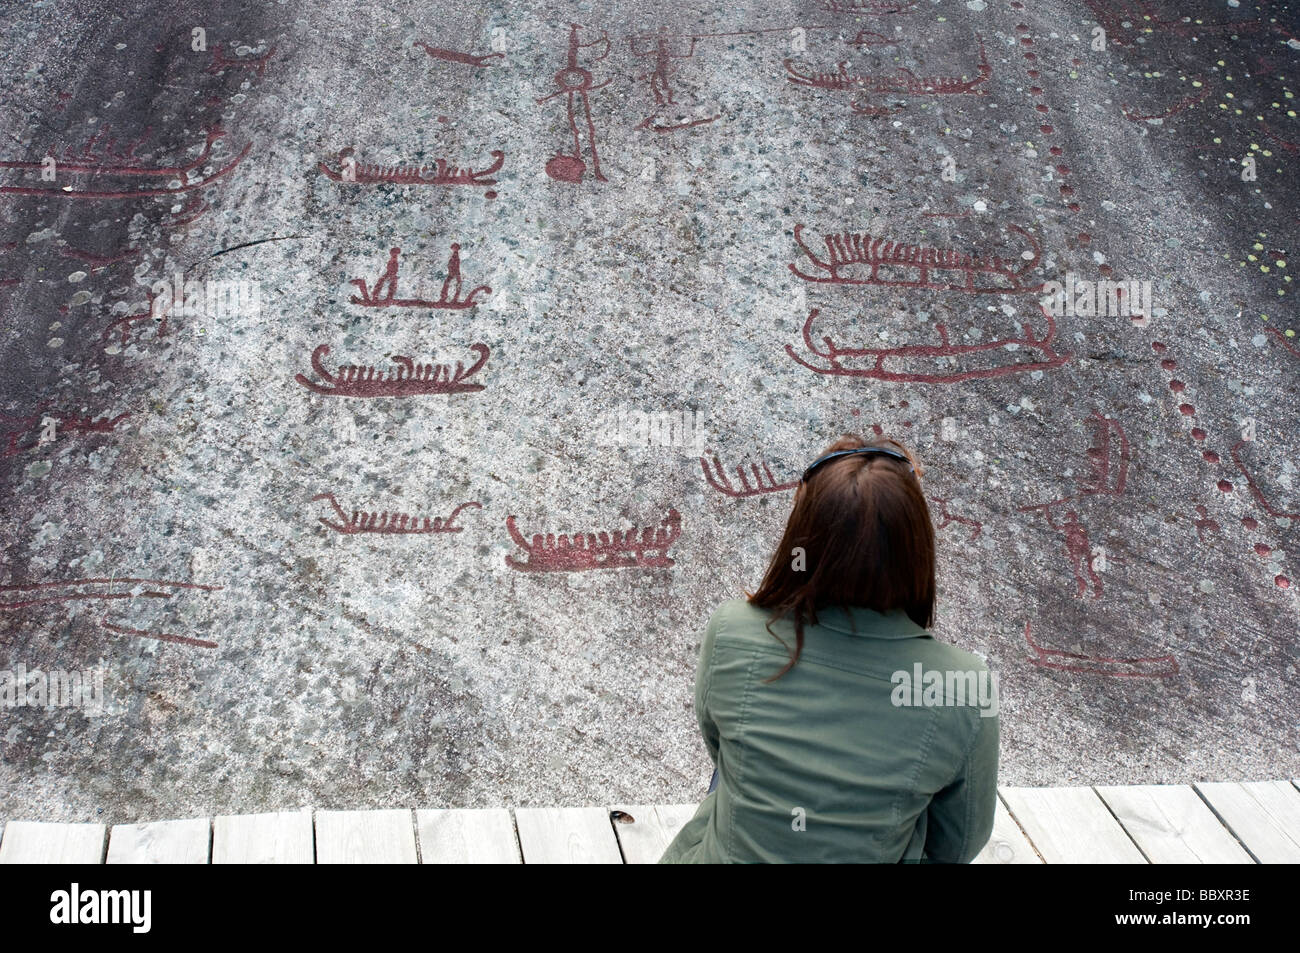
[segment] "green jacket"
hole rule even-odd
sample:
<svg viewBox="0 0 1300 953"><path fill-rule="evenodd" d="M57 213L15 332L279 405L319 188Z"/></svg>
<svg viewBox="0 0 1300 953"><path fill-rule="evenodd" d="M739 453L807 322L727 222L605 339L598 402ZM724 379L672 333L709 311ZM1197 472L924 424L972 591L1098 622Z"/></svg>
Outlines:
<svg viewBox="0 0 1300 953"><path fill-rule="evenodd" d="M935 639L901 612L882 614L860 607L822 610L817 626L805 626L805 646L797 665L777 681L764 683L788 661L788 651L764 627L772 615L740 599L724 603L710 618L702 642L695 689L695 708L703 739L719 775L717 785L667 848L660 863L793 862L970 862L989 839L994 819L999 734L995 687L979 657ZM784 618L771 629L793 647L793 626ZM984 683L983 702L971 683Z"/></svg>

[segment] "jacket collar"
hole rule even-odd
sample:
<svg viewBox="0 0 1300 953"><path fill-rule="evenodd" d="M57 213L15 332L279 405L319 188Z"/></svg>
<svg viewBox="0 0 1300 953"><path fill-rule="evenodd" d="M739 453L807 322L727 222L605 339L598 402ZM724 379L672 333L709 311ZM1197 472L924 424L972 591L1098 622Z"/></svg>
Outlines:
<svg viewBox="0 0 1300 953"><path fill-rule="evenodd" d="M899 639L928 636L928 630L916 624L901 610L894 610L883 614L863 607L849 606L844 607L836 606L817 610L818 625L845 634L867 638Z"/></svg>

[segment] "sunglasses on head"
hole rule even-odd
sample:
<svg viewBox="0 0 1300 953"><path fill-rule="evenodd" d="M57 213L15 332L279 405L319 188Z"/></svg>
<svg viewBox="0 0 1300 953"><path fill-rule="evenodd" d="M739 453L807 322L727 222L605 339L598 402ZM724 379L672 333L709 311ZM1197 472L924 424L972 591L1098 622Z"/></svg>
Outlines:
<svg viewBox="0 0 1300 953"><path fill-rule="evenodd" d="M834 452L826 455L813 462L802 474L801 481L806 483L818 468L829 462L842 457L857 455L881 455L891 457L906 463L911 471L915 475L915 468L909 458L904 454L895 450L877 447L865 447L856 449Z"/></svg>

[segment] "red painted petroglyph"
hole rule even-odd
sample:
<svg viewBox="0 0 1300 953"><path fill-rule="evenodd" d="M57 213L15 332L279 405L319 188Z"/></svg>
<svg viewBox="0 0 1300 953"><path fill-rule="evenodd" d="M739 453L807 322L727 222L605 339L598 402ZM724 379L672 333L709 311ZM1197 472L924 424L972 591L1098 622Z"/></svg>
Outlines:
<svg viewBox="0 0 1300 953"><path fill-rule="evenodd" d="M494 160L493 164L481 170L451 166L447 159L438 158L432 166L389 166L357 163L350 170L346 161L354 152L349 147L339 153L338 170L330 168L323 160L318 165L319 170L333 181L354 185L377 185L382 184L428 186L454 186L485 187L497 184L498 179L488 178L503 167L505 152L493 149L489 154ZM487 199L496 197L496 191L488 190L484 194Z"/></svg>
<svg viewBox="0 0 1300 953"><path fill-rule="evenodd" d="M1234 462L1246 478L1248 486L1256 500L1267 512L1271 512L1271 505L1254 482L1252 474L1247 471L1241 461L1239 449L1245 441L1241 441L1232 448L1231 452ZM1160 366L1166 373L1172 375L1177 368L1177 362L1171 357L1161 357ZM1198 426L1191 429L1190 436L1198 443L1204 443L1208 438L1208 432L1203 428ZM1223 495L1233 493L1235 489L1233 483L1225 479L1219 479L1214 484ZM1260 522L1249 516L1241 519L1243 527L1253 533L1260 529ZM1160 341L1151 341L1152 350L1158 355L1166 355L1169 346ZM1195 418L1197 411L1191 404L1179 404L1179 411L1185 416ZM1221 457L1218 453L1207 449L1201 454L1208 463L1218 463ZM1290 580L1284 575L1278 574L1273 581L1280 588L1289 588ZM1288 517L1287 513L1273 513L1281 517ZM1256 542L1255 547L1269 544ZM1273 333L1277 329L1266 329Z"/></svg>
<svg viewBox="0 0 1300 953"><path fill-rule="evenodd" d="M490 59L503 58L505 54L499 52L479 55L466 53L438 47L434 47L422 41L417 41L414 45L422 48L430 57L449 62L477 67L483 67L490 66Z"/></svg>
<svg viewBox="0 0 1300 953"><path fill-rule="evenodd" d="M706 480L714 489L723 494L735 498L742 498L790 490L800 485L798 480L786 483L778 483L766 462L751 464L749 468L753 480L752 485L743 465L738 465L735 469L740 485L737 490L716 455L712 460L712 471L706 457L698 458Z"/></svg>
<svg viewBox="0 0 1300 953"><path fill-rule="evenodd" d="M1195 508L1199 518L1192 520L1193 524L1198 534L1198 540L1204 541L1204 532L1219 532L1221 528L1217 521L1210 518L1206 506L1197 504Z"/></svg>
<svg viewBox="0 0 1300 953"><path fill-rule="evenodd" d="M803 224L796 224L793 238L812 263L822 274L808 274L792 262L788 266L791 272L805 281L840 285L876 285L988 294L1035 293L1042 290L1042 285L1026 285L1022 279L1037 266L1043 253L1037 236L1014 224L1006 227L1029 242L1028 258L1005 258L995 255L980 256L945 248L907 244L864 233L844 233L823 235L827 258L821 259L802 239ZM935 272L961 273L961 281L935 280ZM977 284L977 278L1001 280L1002 284L993 282Z"/></svg>
<svg viewBox="0 0 1300 953"><path fill-rule="evenodd" d="M1173 654L1155 657L1119 658L1087 655L1046 648L1035 641L1031 633L1030 623L1026 622L1025 639L1034 654L1030 661L1034 665L1081 674L1092 674L1110 677L1144 677L1165 678L1179 674L1179 665Z"/></svg>
<svg viewBox="0 0 1300 953"><path fill-rule="evenodd" d="M780 33L787 34L796 29L793 25L767 28L688 34L668 32L667 27L661 27L658 32L633 35L629 40L631 55L639 59L650 59L653 64L651 71L635 78L648 81L648 88L655 105L655 112L643 119L636 127L662 134L676 132L709 124L721 118L721 113L684 120L676 116L673 121L665 121L658 114L667 107L680 106L676 97L673 77L678 71L677 61L693 59L697 56L697 45L704 40ZM824 25L807 25L797 28L807 31L826 29Z"/></svg>
<svg viewBox="0 0 1300 953"><path fill-rule="evenodd" d="M80 416L49 411L43 408L33 415L24 417L11 417L0 413L0 424L17 428L3 431L4 449L0 453L0 457L7 457L41 446L39 434L29 443L19 443L25 435L43 429L43 422L47 417L55 421L55 440L64 435L77 434L111 433L120 422L132 415L125 413L112 417L93 418L89 416Z"/></svg>
<svg viewBox="0 0 1300 953"><path fill-rule="evenodd" d="M1290 153L1300 152L1300 142L1285 139L1277 133L1266 123L1262 123L1261 125L1264 132L1269 138L1276 142L1286 151Z"/></svg>
<svg viewBox="0 0 1300 953"><path fill-rule="evenodd" d="M1023 512L1048 508L1072 501L1096 495L1121 496L1125 490L1130 459L1130 449L1126 435L1118 420L1106 417L1095 410L1091 415L1094 421L1094 445L1087 448L1086 454L1092 473L1092 480L1082 484L1078 492L1046 502L1018 508Z"/></svg>
<svg viewBox="0 0 1300 953"><path fill-rule="evenodd" d="M1094 411L1094 445L1087 448L1086 453L1092 473L1092 479L1082 484L1078 492L1042 503L1019 507L1020 512L1041 512L1049 526L1063 535L1066 554L1076 581L1079 597L1084 596L1091 581L1094 599L1103 593L1103 582L1094 569L1092 549L1087 528L1074 509L1067 511L1062 522L1058 524L1053 517L1051 508L1092 496L1121 496L1125 490L1130 457L1128 441L1120 422Z"/></svg>
<svg viewBox="0 0 1300 953"><path fill-rule="evenodd" d="M788 81L801 86L837 91L851 91L871 95L912 96L987 95L982 87L993 74L982 38L977 34L979 57L976 76L972 78L948 76L919 77L908 68L898 67L892 75L875 75L850 72L847 61L839 62L835 72L801 72L790 57L784 60ZM855 102L856 111L865 111L866 107L858 108Z"/></svg>
<svg viewBox="0 0 1300 953"><path fill-rule="evenodd" d="M191 196L183 207L160 222L160 227L164 229L172 229L187 226L211 210L211 206L200 196Z"/></svg>
<svg viewBox="0 0 1300 953"><path fill-rule="evenodd" d="M1274 340L1295 357L1300 358L1300 350L1288 342L1283 332L1275 328L1267 328L1266 332L1272 336Z"/></svg>
<svg viewBox="0 0 1300 953"><path fill-rule="evenodd" d="M139 598L168 600L185 591L214 592L224 587L161 579L128 577L86 578L44 583L10 584L0 586L0 611L17 611L34 607L92 601L115 602L129 601ZM216 648L218 643L161 632L155 632L109 623L105 614L99 621L100 626L115 633L206 648ZM106 586L108 591L96 591Z"/></svg>
<svg viewBox="0 0 1300 953"><path fill-rule="evenodd" d="M942 529L951 524L959 524L973 527L969 540L975 540L982 532L982 522L972 519L949 514L948 507L949 500L944 498L930 497L931 502L938 503L941 519L936 528Z"/></svg>
<svg viewBox="0 0 1300 953"><path fill-rule="evenodd" d="M545 171L550 178L567 183L580 183L588 167L584 154L578 119L579 99L584 125L592 175L599 181L608 181L601 171L594 120L591 113L590 93L608 86L611 80L596 84L592 72L578 64L581 52L599 47L603 49L602 54L590 56L589 62L596 63L604 60L610 54L610 43L607 34L602 31L599 39L584 44L579 41L580 25L571 22L566 65L554 74L555 92L535 100L539 105L559 96L565 96L569 126L573 137L573 154L558 152L547 161Z"/></svg>
<svg viewBox="0 0 1300 953"><path fill-rule="evenodd" d="M1294 512L1284 511L1274 508L1263 493L1254 477L1244 464L1241 455L1241 448L1250 441L1241 440L1234 444L1230 451L1234 463L1246 479L1248 487L1256 501L1269 515L1275 518L1282 518L1294 520L1300 520L1300 511Z"/></svg>
<svg viewBox="0 0 1300 953"><path fill-rule="evenodd" d="M107 342L114 332L118 332L120 345L125 347L128 343L135 325L143 321L157 321L157 333L159 337L167 335L169 313L173 302L168 298L162 299L161 304L151 289L146 291L149 303L144 311L118 318L109 324L101 334L101 341Z"/></svg>
<svg viewBox="0 0 1300 953"><path fill-rule="evenodd" d="M1073 510L1067 511L1061 524L1057 524L1052 516L1050 508L1042 508L1042 514L1051 528L1062 533L1066 555L1077 585L1077 595L1080 599L1086 594L1089 580L1093 584L1093 598L1099 598L1103 592L1103 584L1093 565L1093 554L1087 527L1079 518L1077 512Z"/></svg>
<svg viewBox="0 0 1300 953"><path fill-rule="evenodd" d="M1204 102L1211 95L1212 89L1208 84L1201 91L1182 98L1167 109L1157 113L1147 114L1139 114L1135 112L1126 104L1121 104L1121 110L1125 118L1131 121L1166 120Z"/></svg>
<svg viewBox="0 0 1300 953"><path fill-rule="evenodd" d="M193 646L199 648L214 649L218 647L218 642L162 632L154 632L122 626L107 622L106 616L99 621L100 627L117 634L129 635L135 637Z"/></svg>
<svg viewBox="0 0 1300 953"><path fill-rule="evenodd" d="M629 40L632 56L639 58L653 57L654 70L635 78L648 81L649 89L657 108L677 104L671 76L677 70L673 60L695 58L696 46L702 35L669 34L666 28L661 28L658 34L633 36ZM637 128L647 128L659 133L669 133L710 123L720 118L720 114L710 117L675 123L664 123L651 116L646 117ZM674 42L685 42L685 52L674 52Z"/></svg>
<svg viewBox="0 0 1300 953"><path fill-rule="evenodd" d="M136 159L134 154L145 137L120 146L108 135L109 129L105 128L85 143L78 152L67 149L62 158L55 157L57 172L85 174L94 177L180 178L181 185L109 190L78 188L67 186L42 187L9 185L0 186L0 194L37 195L86 199L124 199L179 194L208 185L233 171L248 154L252 146L251 141L232 159L218 170L194 182L185 181L210 160L214 143L228 134L218 126L213 126L207 131L204 144L196 158L182 164L166 166L143 165ZM2 161L0 168L27 171L39 171L42 167L42 161Z"/></svg>
<svg viewBox="0 0 1300 953"><path fill-rule="evenodd" d="M787 353L798 363L820 374L871 378L884 381L927 383L954 383L966 380L1051 369L1061 366L1072 358L1072 353L1057 354L1052 345L1056 332L1055 319L1040 303L1039 307L1045 321L1044 331L1040 337L1027 322L1023 323L1024 330L1022 336L1001 338L969 345L951 343L946 325L939 323L934 326L939 338L939 344L884 347L845 348L834 344L829 336L823 337L820 344L812 339L812 325L820 310L813 309L806 320L802 333L804 344L809 354L827 363L826 368L810 362L799 355L791 345L786 346ZM953 358L1006 349L1007 345L1026 349L1039 359L999 366L929 373L910 371L891 371L886 368L886 362L925 358ZM873 363L865 367L846 367L842 362L846 360L855 362L866 359Z"/></svg>
<svg viewBox="0 0 1300 953"><path fill-rule="evenodd" d="M481 503L472 501L461 504L447 517L422 518L401 512L363 512L355 509L349 517L332 493L322 493L312 497L312 502L326 500L338 516L338 524L324 517L318 517L319 522L340 534L349 535L364 533L394 535L421 535L441 533L458 533L463 531L463 527L455 525L454 520L466 508L481 508Z"/></svg>
<svg viewBox="0 0 1300 953"><path fill-rule="evenodd" d="M490 354L489 347L477 342L469 348L478 355L478 360L467 369L458 361L453 372L449 364L432 364L416 365L410 357L396 356L391 358L397 368L386 371L370 366L343 365L332 375L323 365L322 358L331 351L328 345L321 344L312 352L311 365L325 384L319 384L298 373L295 378L298 382L314 392L330 396L369 398L403 397L476 392L483 390L486 385L466 382L483 368Z"/></svg>
<svg viewBox="0 0 1300 953"><path fill-rule="evenodd" d="M361 294L349 297L350 303L370 307L389 307L460 310L476 307L475 295L490 294L492 289L487 285L475 287L462 299L462 279L460 267L460 245L453 242L447 266L447 275L442 284L438 299L397 298L398 270L398 259L402 249L395 247L390 249L390 256L385 270L372 286L368 286L364 279L353 279L350 283L358 288Z"/></svg>
<svg viewBox="0 0 1300 953"><path fill-rule="evenodd" d="M66 247L61 250L61 254L66 257L81 261L89 265L92 273L97 272L118 263L137 260L142 254L141 249L129 247L126 251L110 255L102 255Z"/></svg>
<svg viewBox="0 0 1300 953"><path fill-rule="evenodd" d="M535 534L529 543L519 531L514 516L507 516L507 529L512 539L527 555L522 561L507 554L506 565L521 571L538 572L572 572L633 567L648 568L669 568L676 564L667 551L681 535L681 520L679 512L672 508L658 527L646 527L638 532L635 528L622 532L576 533L570 535Z"/></svg>
<svg viewBox="0 0 1300 953"><path fill-rule="evenodd" d="M249 70L255 72L259 79L263 77L267 66L271 58L275 55L277 48L272 46L262 57L248 57L242 58L237 55L228 58L219 46L213 52L213 62L206 68L207 73L216 75L228 69L236 69Z"/></svg>

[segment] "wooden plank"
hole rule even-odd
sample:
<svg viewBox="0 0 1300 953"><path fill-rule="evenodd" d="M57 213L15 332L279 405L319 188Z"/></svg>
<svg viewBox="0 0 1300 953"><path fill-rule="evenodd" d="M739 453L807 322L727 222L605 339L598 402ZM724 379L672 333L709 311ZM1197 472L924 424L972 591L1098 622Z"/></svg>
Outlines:
<svg viewBox="0 0 1300 953"><path fill-rule="evenodd" d="M315 860L314 833L310 808L294 811L219 816L214 819L212 858L213 864L312 864Z"/></svg>
<svg viewBox="0 0 1300 953"><path fill-rule="evenodd" d="M408 810L375 810L371 811L317 811L315 820L317 864L360 863L387 864L415 864L418 859L412 813Z"/></svg>
<svg viewBox="0 0 1300 953"><path fill-rule="evenodd" d="M695 814L699 805L615 805L608 809L614 819L613 827L626 864L656 864L683 824Z"/></svg>
<svg viewBox="0 0 1300 953"><path fill-rule="evenodd" d="M104 856L105 825L89 823L84 824L11 821L6 825L0 847L0 864L101 864Z"/></svg>
<svg viewBox="0 0 1300 953"><path fill-rule="evenodd" d="M1000 791L1009 811L1042 857L1048 863L1147 863L1145 858L1096 793L1089 787L1056 787L1052 788L1005 788Z"/></svg>
<svg viewBox="0 0 1300 953"><path fill-rule="evenodd" d="M417 810L416 821L422 863L445 864L521 864L522 859L509 809L486 809L482 810Z"/></svg>
<svg viewBox="0 0 1300 953"><path fill-rule="evenodd" d="M993 831L989 841L972 862L974 864L1039 864L1043 862L1000 798L996 803Z"/></svg>
<svg viewBox="0 0 1300 953"><path fill-rule="evenodd" d="M1134 785L1130 786L1098 786L1096 791L1151 863L1183 864L1214 863L1250 864L1253 860L1189 785Z"/></svg>
<svg viewBox="0 0 1300 953"><path fill-rule="evenodd" d="M106 863L111 864L205 864L209 862L211 825L209 818L198 818L129 825L116 825L111 828Z"/></svg>
<svg viewBox="0 0 1300 953"><path fill-rule="evenodd" d="M515 813L519 839L525 864L563 863L568 864L621 864L622 857L607 811L601 807L586 808L519 808Z"/></svg>
<svg viewBox="0 0 1300 953"><path fill-rule="evenodd" d="M1250 853L1261 863L1300 863L1300 790L1286 781L1269 782L1225 782L1199 783L1195 786L1214 812L1232 831Z"/></svg>
<svg viewBox="0 0 1300 953"><path fill-rule="evenodd" d="M656 805L656 812L670 843L680 830L696 813L699 808L699 804L673 804L671 805Z"/></svg>

